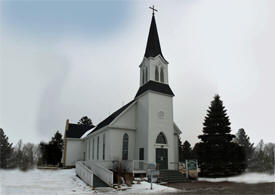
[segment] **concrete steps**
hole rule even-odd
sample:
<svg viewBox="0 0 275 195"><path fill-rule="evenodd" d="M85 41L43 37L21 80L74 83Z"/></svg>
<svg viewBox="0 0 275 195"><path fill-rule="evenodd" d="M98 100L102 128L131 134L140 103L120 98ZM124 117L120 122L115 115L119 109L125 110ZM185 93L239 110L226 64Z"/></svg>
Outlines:
<svg viewBox="0 0 275 195"><path fill-rule="evenodd" d="M186 178L186 175L179 172L180 171L174 170L160 170L160 177L161 181L171 183L172 183L189 182L190 180Z"/></svg>

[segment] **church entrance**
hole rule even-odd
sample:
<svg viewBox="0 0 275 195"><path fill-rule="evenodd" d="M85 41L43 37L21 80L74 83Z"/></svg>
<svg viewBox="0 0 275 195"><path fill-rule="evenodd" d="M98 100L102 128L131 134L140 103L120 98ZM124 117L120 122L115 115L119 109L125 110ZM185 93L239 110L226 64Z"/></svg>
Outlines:
<svg viewBox="0 0 275 195"><path fill-rule="evenodd" d="M168 149L166 148L156 148L156 163L159 167L160 171L162 169L168 169Z"/></svg>

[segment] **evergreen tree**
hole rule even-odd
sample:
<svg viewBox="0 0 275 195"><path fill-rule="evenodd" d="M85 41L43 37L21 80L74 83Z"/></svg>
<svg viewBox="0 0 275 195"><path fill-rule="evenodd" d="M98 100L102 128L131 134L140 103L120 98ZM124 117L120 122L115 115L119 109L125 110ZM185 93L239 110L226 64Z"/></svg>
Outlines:
<svg viewBox="0 0 275 195"><path fill-rule="evenodd" d="M62 134L59 133L59 131L57 131L49 143L47 143L41 142L39 146L40 151L41 155L38 161L39 161L38 164L41 165L46 165L44 164L51 165L58 165L61 161L62 156L63 144Z"/></svg>
<svg viewBox="0 0 275 195"><path fill-rule="evenodd" d="M209 108L203 124L203 134L198 136L201 141L200 143L196 144L195 149L197 153L202 176L215 177L220 177L238 174L244 171L246 167L244 151L242 147L237 144L233 142L234 135L230 134L231 131L229 118L226 113L225 106L224 108L223 103L220 99L219 95L216 95Z"/></svg>
<svg viewBox="0 0 275 195"><path fill-rule="evenodd" d="M178 148L179 162L183 162L183 157L182 146L183 148L180 136L178 138Z"/></svg>
<svg viewBox="0 0 275 195"><path fill-rule="evenodd" d="M183 157L183 161L187 160L192 158L192 153L191 144L186 140L183 145L182 149Z"/></svg>
<svg viewBox="0 0 275 195"><path fill-rule="evenodd" d="M40 142L39 147L40 155L38 161L38 165L41 165L39 166L49 164L50 160L49 161L49 156L48 143L42 142Z"/></svg>
<svg viewBox="0 0 275 195"><path fill-rule="evenodd" d="M49 146L48 144L50 154L49 154L51 161L50 163L54 165L56 165L61 162L63 146L63 143L62 134L59 133L59 131L57 131L54 136L49 143Z"/></svg>
<svg viewBox="0 0 275 195"><path fill-rule="evenodd" d="M86 116L83 117L79 120L78 124L90 126L94 124L92 123L91 119Z"/></svg>
<svg viewBox="0 0 275 195"><path fill-rule="evenodd" d="M253 143L250 143L250 139L243 128L239 129L234 140L234 142L238 144L243 147L245 152L246 158L247 163L249 161L250 161L254 150Z"/></svg>
<svg viewBox="0 0 275 195"><path fill-rule="evenodd" d="M12 145L12 143L9 143L8 138L4 133L4 131L1 127L0 130L0 168L10 168L10 166L9 166L13 150Z"/></svg>

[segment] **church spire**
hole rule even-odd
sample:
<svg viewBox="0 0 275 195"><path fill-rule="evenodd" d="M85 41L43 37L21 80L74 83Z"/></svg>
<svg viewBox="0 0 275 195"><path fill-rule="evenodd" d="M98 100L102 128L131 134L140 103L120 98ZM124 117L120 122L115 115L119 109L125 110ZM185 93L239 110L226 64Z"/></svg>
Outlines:
<svg viewBox="0 0 275 195"><path fill-rule="evenodd" d="M154 11L158 11L153 8L155 7L149 7L153 10L151 24L149 34L148 36L146 49L144 57L145 56L146 58L150 57L154 57L160 54L164 60L164 58L162 54L159 39L157 29L154 13Z"/></svg>

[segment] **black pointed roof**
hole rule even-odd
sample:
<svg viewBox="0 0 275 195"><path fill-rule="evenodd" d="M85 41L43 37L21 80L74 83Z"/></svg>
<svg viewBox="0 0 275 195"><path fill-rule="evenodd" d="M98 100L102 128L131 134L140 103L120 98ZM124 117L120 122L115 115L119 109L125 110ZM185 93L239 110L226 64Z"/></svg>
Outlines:
<svg viewBox="0 0 275 195"><path fill-rule="evenodd" d="M165 59L162 54L159 39L157 29L155 18L154 14L153 13L151 24L147 41L147 44L145 54L144 56L148 58L149 57L154 57L158 55L159 54L161 55L163 59Z"/></svg>

